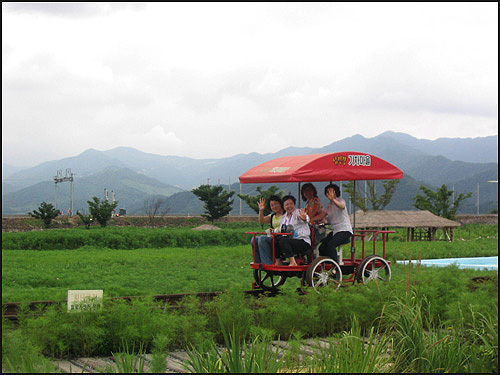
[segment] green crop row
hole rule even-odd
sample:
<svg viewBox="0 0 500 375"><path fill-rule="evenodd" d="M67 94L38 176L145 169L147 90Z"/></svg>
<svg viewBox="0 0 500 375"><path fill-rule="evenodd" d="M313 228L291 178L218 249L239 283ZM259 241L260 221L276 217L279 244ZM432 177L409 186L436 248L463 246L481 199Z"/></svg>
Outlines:
<svg viewBox="0 0 500 375"><path fill-rule="evenodd" d="M230 223L222 225L225 229L199 231L188 228L148 228L126 227L93 228L89 230L81 228L9 233L2 233L2 248L8 250L49 250L76 249L86 246L115 249L161 248L168 247L181 247L188 248L204 246L232 246L248 244L251 236L244 232L262 232L262 227L257 223ZM493 244L498 238L498 225L467 225L456 230L454 244L465 241L490 240ZM398 229L395 234L389 235L388 243L398 243L394 246L401 247L401 242L406 242L406 230ZM430 242L421 241L422 247L428 247L445 241ZM371 241L367 241L368 248Z"/></svg>
<svg viewBox="0 0 500 375"><path fill-rule="evenodd" d="M237 246L217 246L144 248L124 250L90 246L86 246L71 250L2 250L2 302L16 302L42 300L63 300L68 289L104 289L109 296L116 296L197 292L212 291L222 291L229 285L241 285L242 289L249 289L253 279L249 264L252 260L252 249L249 243L250 236L246 235L245 244ZM449 242L388 242L386 248L386 258L393 262L391 269L397 267L396 260L466 257L498 255L498 242L494 239L483 238L474 240ZM365 247L365 256L371 253L373 248L369 242ZM362 257L362 250L358 243L355 255L358 259ZM377 254L382 255L381 244L377 242ZM283 286L290 284L295 288L299 285L292 280ZM349 256L349 249L344 249L344 258Z"/></svg>
<svg viewBox="0 0 500 375"><path fill-rule="evenodd" d="M76 249L87 246L115 249L162 248L167 247L185 247L190 248L204 246L231 246L248 244L250 240L250 235L245 234L245 230L232 229L210 230L199 231L190 229L173 229L163 228L159 229L145 228L94 228L90 230L81 229L40 231L11 233L3 233L2 238L2 249L31 250L49 250Z"/></svg>
<svg viewBox="0 0 500 375"><path fill-rule="evenodd" d="M363 332L367 332L374 328L385 337L393 339L394 371L427 372L497 372L498 341L498 272L461 271L452 266L446 268L434 269L403 267L390 283L351 286L337 290L326 290L323 294L309 293L300 296L294 291L287 291L273 298L257 298L246 296L237 288L231 288L214 300L203 305L194 297L186 298L179 308L170 308L149 298L137 299L130 303L105 298L103 309L97 312L67 313L65 304L53 306L44 313L34 317L29 314L22 315L17 332L24 338L23 343L37 348L43 355L52 357L109 355L123 350L124 342L128 348L141 348L146 352L154 351L156 343L161 342L168 350L201 348L206 340L225 343L225 333L236 327L251 340L258 337L292 340L296 338L327 337L351 329L354 314ZM489 277L489 281L482 283L473 282L472 277L480 275ZM9 344L11 332L8 328L3 331L3 342ZM3 357L8 358L12 351L10 345L3 345ZM440 352L431 351L436 346ZM424 360L415 362L416 357Z"/></svg>

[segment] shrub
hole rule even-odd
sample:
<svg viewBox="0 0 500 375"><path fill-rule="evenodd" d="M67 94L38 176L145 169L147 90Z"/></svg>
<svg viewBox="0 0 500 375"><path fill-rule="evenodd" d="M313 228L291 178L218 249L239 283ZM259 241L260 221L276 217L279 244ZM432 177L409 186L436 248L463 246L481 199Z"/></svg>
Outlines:
<svg viewBox="0 0 500 375"><path fill-rule="evenodd" d="M58 210L51 204L45 203L47 202L42 202L38 210L35 210L29 213L28 214L33 217L39 219L40 219L44 222L45 228L49 228L53 219L57 217L59 214L59 210Z"/></svg>
<svg viewBox="0 0 500 375"><path fill-rule="evenodd" d="M97 197L93 197L91 201L87 201L89 207L89 211L92 218L98 222L102 227L106 226L108 221L111 219L113 210L117 207L118 203L117 201L110 203L106 200L102 201Z"/></svg>

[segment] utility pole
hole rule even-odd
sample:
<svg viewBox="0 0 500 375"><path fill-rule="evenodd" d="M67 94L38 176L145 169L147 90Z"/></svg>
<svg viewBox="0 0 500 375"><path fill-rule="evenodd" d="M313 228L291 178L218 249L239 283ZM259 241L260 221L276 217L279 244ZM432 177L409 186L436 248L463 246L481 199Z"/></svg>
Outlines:
<svg viewBox="0 0 500 375"><path fill-rule="evenodd" d="M477 208L477 215L479 215L479 203L480 199L479 196L479 183L477 183L477 204L476 202Z"/></svg>
<svg viewBox="0 0 500 375"><path fill-rule="evenodd" d="M71 204L70 212L70 216L74 215L73 214L73 203L74 199L73 194L73 180L74 180L73 176L74 174L72 173L70 168L67 168L65 177L62 177L62 170L57 170L55 178L54 176L55 188L55 207L57 210L57 184L60 183L68 181L70 182Z"/></svg>
<svg viewBox="0 0 500 375"><path fill-rule="evenodd" d="M228 177L228 192L230 195L231 191L231 186L230 177ZM231 212L234 210L230 210L232 211L228 214L231 215ZM234 204L233 206L234 209ZM234 203L234 201L232 202Z"/></svg>
<svg viewBox="0 0 500 375"><path fill-rule="evenodd" d="M365 206L368 210L368 201L367 182L365 179Z"/></svg>

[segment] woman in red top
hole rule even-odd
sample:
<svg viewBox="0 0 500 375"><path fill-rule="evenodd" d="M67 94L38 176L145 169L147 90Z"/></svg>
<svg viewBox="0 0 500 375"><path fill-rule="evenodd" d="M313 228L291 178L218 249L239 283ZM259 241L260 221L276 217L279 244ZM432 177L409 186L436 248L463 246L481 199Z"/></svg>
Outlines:
<svg viewBox="0 0 500 375"><path fill-rule="evenodd" d="M321 230L326 222L326 212L323 208L321 201L318 197L316 189L312 183L307 183L302 186L301 190L301 194L302 200L306 202L306 206L305 210L310 219L310 223L314 229L314 245L318 244L325 236L325 231Z"/></svg>

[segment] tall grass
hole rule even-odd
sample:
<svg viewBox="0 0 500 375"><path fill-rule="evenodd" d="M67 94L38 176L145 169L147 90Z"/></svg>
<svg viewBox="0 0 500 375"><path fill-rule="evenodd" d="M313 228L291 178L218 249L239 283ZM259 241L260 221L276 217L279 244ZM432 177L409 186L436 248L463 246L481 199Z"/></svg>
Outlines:
<svg viewBox="0 0 500 375"><path fill-rule="evenodd" d="M2 322L2 372L13 373L49 373L56 372L56 366L47 358L43 356L41 348L26 337L22 331L15 329L11 322L4 320Z"/></svg>
<svg viewBox="0 0 500 375"><path fill-rule="evenodd" d="M273 298L252 299L233 289L211 302L204 305L195 297L188 298L175 309L148 299L136 300L132 303L105 299L101 311L67 314L63 304L54 306L36 316L22 315L17 330L3 330L3 366L10 369L15 364L29 370L46 366L42 354L53 358L107 355L113 353L125 368L140 367L139 354L147 352L157 359L154 367L156 372L164 371L167 351L188 348L191 353L190 370L200 372L271 372L282 371L321 372L494 372L498 367L498 324L497 291L489 285L482 285L472 288L466 283L457 283L458 292L451 293L444 287L438 287L442 296L432 293L432 283L427 281L425 272L420 272L418 276L414 274L408 290L404 278L398 278L386 285L374 286L364 285L342 288L334 293L319 295L312 293L302 296L288 292ZM303 357L299 350L303 340L316 336L325 337L331 336L329 348L317 351L311 358ZM433 270L434 284L445 285L447 277L434 277L439 273L467 279L471 273L455 274L457 268ZM24 359L12 356L16 354L8 349L14 339L26 346ZM273 351L270 342L287 337L291 350ZM432 306L439 304L441 299L457 313L448 315ZM126 351L130 348L143 348L138 353Z"/></svg>
<svg viewBox="0 0 500 375"><path fill-rule="evenodd" d="M351 329L341 334L340 338L329 338L326 346L321 346L318 355L308 359L306 367L309 372L320 373L368 373L383 372L387 371L391 358L388 354L390 340L386 337L376 333L374 327L371 327L369 331L363 334L361 327L355 314L351 318Z"/></svg>
<svg viewBox="0 0 500 375"><path fill-rule="evenodd" d="M490 315L486 317L479 313L472 313L477 317L465 333L461 328L467 324L462 316L454 327L435 322L435 317L431 315L430 303L425 297L420 299L413 289L407 296L397 298L389 307L386 319L389 324L388 333L393 339L397 371L404 372L429 373L440 373L447 372L460 373L469 372L473 373L482 372L498 371L498 323Z"/></svg>
<svg viewBox="0 0 500 375"><path fill-rule="evenodd" d="M471 357L471 369L479 369L485 372L498 373L498 310L496 315L487 312L483 314L476 311L474 307L470 306L472 321L466 328L465 335L470 338L474 349L474 353Z"/></svg>
<svg viewBox="0 0 500 375"><path fill-rule="evenodd" d="M341 335L340 339L328 339L328 346L318 346L315 356L307 357L300 355L300 335L290 342L291 348L287 351L280 349L279 340L274 349L269 336L256 337L251 341L245 343L246 331L240 326L233 326L229 332L222 324L221 326L224 336L224 347L218 347L213 341L205 342L198 347L192 348L188 353L189 359L186 364L186 370L201 373L265 373L288 372L339 373L365 373L382 372L386 370L390 360L390 356L384 355L387 351L389 341L382 336L376 335L373 328L369 331L367 336L362 335L361 328L355 316L351 320L351 329Z"/></svg>
<svg viewBox="0 0 500 375"><path fill-rule="evenodd" d="M188 352L189 359L185 364L186 370L197 373L275 373L279 371L284 367L284 363L280 359L280 354L279 349L274 352L269 337L256 337L247 345L246 339L248 335L247 327L240 322L232 326L230 331L220 319L222 333L224 338L224 347L219 347L214 340L206 340L197 346L191 348Z"/></svg>
<svg viewBox="0 0 500 375"><path fill-rule="evenodd" d="M139 348L138 353L134 352L134 348L129 349L127 342L123 342L123 348L121 352L116 353L112 353L115 362L119 373L144 373L145 365L144 355L145 353L141 345Z"/></svg>

